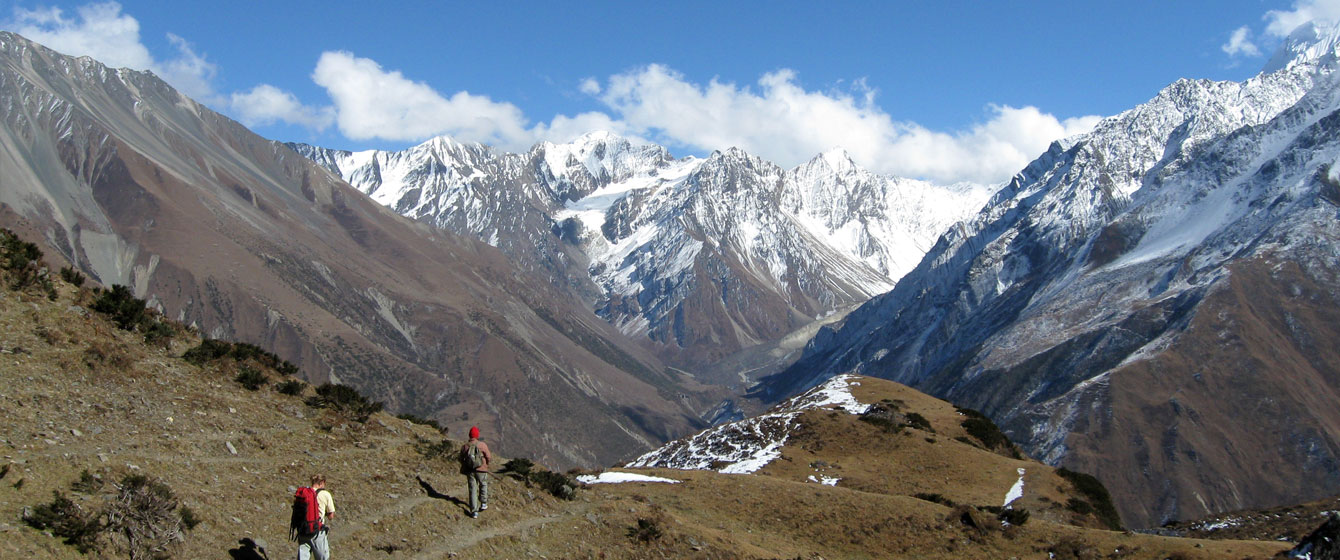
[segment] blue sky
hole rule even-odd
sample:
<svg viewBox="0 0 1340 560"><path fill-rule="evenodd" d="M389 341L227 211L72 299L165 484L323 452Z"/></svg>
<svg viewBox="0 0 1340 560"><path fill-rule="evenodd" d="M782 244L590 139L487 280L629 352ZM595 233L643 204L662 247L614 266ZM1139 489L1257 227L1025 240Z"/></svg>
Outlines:
<svg viewBox="0 0 1340 560"><path fill-rule="evenodd" d="M561 142L596 128L667 145L677 155L698 155L736 145L789 168L831 147L846 149L858 163L877 172L946 181L1004 181L1059 137L1087 130L1098 118L1132 108L1180 77L1239 80L1255 75L1290 26L1308 20L1340 17L1340 0L1173 2L576 2L166 2L20 2L0 2L0 25L68 54L89 55L110 65L152 70L186 93L271 138L345 149L401 149L441 133L518 152L541 140Z"/></svg>

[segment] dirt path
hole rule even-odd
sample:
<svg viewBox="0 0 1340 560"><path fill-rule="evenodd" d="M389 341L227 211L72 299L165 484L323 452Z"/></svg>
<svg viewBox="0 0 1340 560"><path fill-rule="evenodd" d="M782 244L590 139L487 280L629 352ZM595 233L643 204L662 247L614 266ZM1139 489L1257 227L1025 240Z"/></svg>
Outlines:
<svg viewBox="0 0 1340 560"><path fill-rule="evenodd" d="M592 503L575 503L572 508L560 513L522 517L518 519L492 518L486 513L478 519L469 519L450 534L413 556L413 560L431 560L448 557L451 553L467 549L483 541L496 537L508 535L522 536L527 532L538 527L542 528L548 524L569 521L584 515L593 508Z"/></svg>

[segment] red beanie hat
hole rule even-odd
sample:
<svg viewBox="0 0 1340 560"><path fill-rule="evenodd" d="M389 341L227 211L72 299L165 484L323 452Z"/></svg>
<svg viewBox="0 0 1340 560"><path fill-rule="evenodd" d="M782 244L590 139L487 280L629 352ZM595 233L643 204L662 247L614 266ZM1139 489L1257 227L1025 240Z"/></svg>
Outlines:
<svg viewBox="0 0 1340 560"><path fill-rule="evenodd" d="M476 426L471 426L469 433L469 437L472 439L478 439L480 432L479 428Z"/></svg>

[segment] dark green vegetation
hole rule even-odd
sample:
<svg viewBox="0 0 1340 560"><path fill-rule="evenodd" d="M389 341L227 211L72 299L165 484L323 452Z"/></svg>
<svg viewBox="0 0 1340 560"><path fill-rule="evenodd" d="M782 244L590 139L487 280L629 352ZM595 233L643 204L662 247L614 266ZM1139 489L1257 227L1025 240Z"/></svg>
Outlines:
<svg viewBox="0 0 1340 560"><path fill-rule="evenodd" d="M1022 457L1018 450L1005 434L1000 430L998 426L983 414L975 410L961 407L955 407L958 412L966 417L961 424L963 428L985 448L989 450L997 451L1017 459Z"/></svg>
<svg viewBox="0 0 1340 560"><path fill-rule="evenodd" d="M198 366L227 357L237 362L253 361L259 365L274 370L282 375L295 375L298 370L296 366L253 344L242 342L232 342L210 339L203 339L200 345L185 352L182 358L189 362Z"/></svg>
<svg viewBox="0 0 1340 560"><path fill-rule="evenodd" d="M1084 496L1085 500L1071 498L1067 503L1068 509L1082 515L1093 513L1107 525L1111 530L1120 530L1123 525L1119 515L1105 486L1095 476L1063 468L1059 468L1056 473L1070 482L1078 492Z"/></svg>
<svg viewBox="0 0 1340 560"><path fill-rule="evenodd" d="M306 400L307 405L316 408L325 408L348 416L354 420L361 423L366 422L369 416L384 409L383 403L372 401L349 385L325 383L316 388L316 395Z"/></svg>
<svg viewBox="0 0 1340 560"><path fill-rule="evenodd" d="M125 555L133 559L171 559L176 548L184 541L184 532L192 529L201 522L193 510L181 504L169 486L160 480L139 474L126 474L107 492L101 476L85 470L78 481L71 484L71 491L81 496L77 503L61 491L53 491L53 500L27 509L22 521L39 530L48 531L82 553L99 552Z"/></svg>
<svg viewBox="0 0 1340 560"><path fill-rule="evenodd" d="M43 253L36 244L25 241L8 229L0 229L0 268L7 272L9 288L18 291L36 288L45 293L50 300L55 300L56 292L47 270L42 263Z"/></svg>

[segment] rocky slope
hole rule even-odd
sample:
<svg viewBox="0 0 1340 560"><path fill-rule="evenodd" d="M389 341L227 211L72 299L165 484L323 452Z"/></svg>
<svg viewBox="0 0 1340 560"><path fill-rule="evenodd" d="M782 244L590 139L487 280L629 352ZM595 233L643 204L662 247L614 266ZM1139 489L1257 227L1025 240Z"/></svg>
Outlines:
<svg viewBox="0 0 1340 560"><path fill-rule="evenodd" d="M347 152L293 144L295 149L341 176L376 200L405 215L489 243L557 285L574 291L605 319L636 339L650 339L669 362L722 383L740 384L735 371L719 372L708 366L742 350L773 343L828 316L839 313L886 290L917 262L941 231L980 207L990 190L967 185L941 187L915 181L877 176L856 166L843 151L825 153L789 172L734 148L699 158L674 159L662 146L639 146L607 133L591 133L567 144L540 143L525 154L503 153L479 144L463 144L441 137L401 152ZM742 358L742 370L778 361L774 353L756 352Z"/></svg>
<svg viewBox="0 0 1340 560"><path fill-rule="evenodd" d="M909 558L1107 557L1266 558L1289 546L1278 542L1202 541L1103 531L1076 526L1055 504L1070 491L1041 464L1014 460L954 440L957 411L905 388L864 380L849 389L855 402L898 398L909 411L921 410L937 433L917 428L896 435L844 412L813 409L802 418L809 427L777 461L752 475L663 469L622 469L596 474L567 501L512 476L494 476L489 509L476 520L464 516L464 484L451 461L437 453L460 445L428 427L378 412L361 421L335 409L310 407L311 386L295 397L274 390L283 377L265 368L269 383L252 392L233 379L247 363L226 358L195 366L177 357L200 340L182 331L156 347L143 344L143 334L124 331L88 308L88 295L58 281L54 302L40 292L16 292L0 289L0 403L6 411L0 440L0 555L6 558L88 558L60 539L22 521L60 492L86 514L97 515L127 476L145 476L163 484L199 521L169 553L171 557L281 558L293 552L285 536L293 490L315 471L326 474L339 511L330 536L334 554L351 558L829 558L840 557ZM1006 529L990 511L951 506L908 495L911 491L937 493L967 505L999 505L1018 483L1017 465L1027 468L1018 503L1036 509L1028 521ZM98 557L127 558L117 535L100 536ZM450 422L450 433L463 433L468 423ZM911 462L934 448L930 462ZM679 482L651 482L648 475Z"/></svg>
<svg viewBox="0 0 1340 560"><path fill-rule="evenodd" d="M1336 133L1340 97L1333 30L1301 29L1286 51L1303 54L1243 83L1178 80L1146 104L1101 122L1091 133L1060 142L1015 177L972 222L951 229L897 287L851 314L840 328L821 331L796 366L764 382L759 394L774 400L838 374L851 371L893 379L987 412L1031 453L1051 463L1095 472L1113 491L1125 519L1139 527L1216 512L1302 501L1340 490L1340 418L1332 405L1340 359L1331 349L1336 333L1337 213L1340 191L1332 168L1340 154Z"/></svg>
<svg viewBox="0 0 1340 560"><path fill-rule="evenodd" d="M150 73L111 69L89 59L65 57L10 33L0 33L0 224L21 231L104 285L123 284L172 318L194 325L210 337L255 342L298 364L307 380L352 384L398 411L484 425L504 452L525 453L561 466L602 464L634 454L702 425L698 415L722 396L662 367L659 362L563 292L515 267L502 253L483 243L404 219L283 145L266 140L176 92Z"/></svg>

